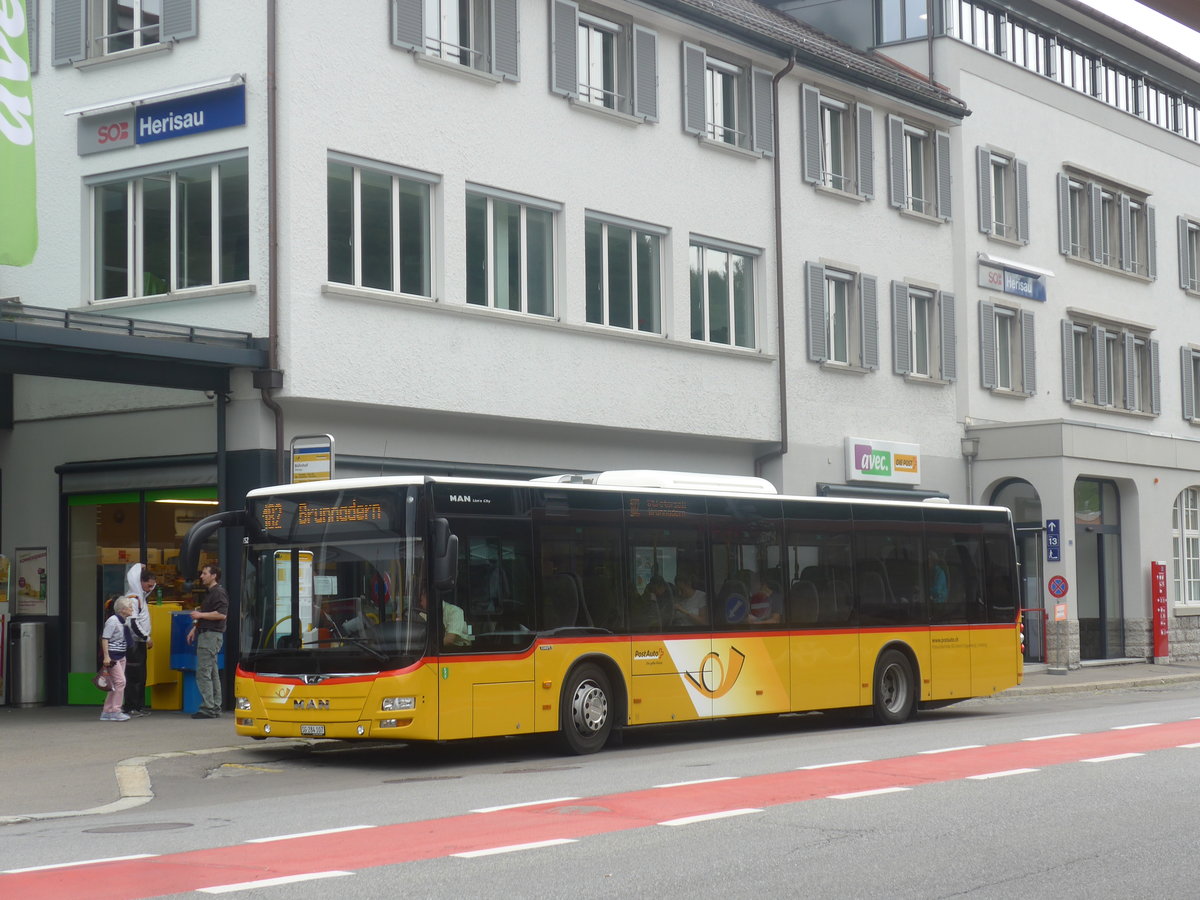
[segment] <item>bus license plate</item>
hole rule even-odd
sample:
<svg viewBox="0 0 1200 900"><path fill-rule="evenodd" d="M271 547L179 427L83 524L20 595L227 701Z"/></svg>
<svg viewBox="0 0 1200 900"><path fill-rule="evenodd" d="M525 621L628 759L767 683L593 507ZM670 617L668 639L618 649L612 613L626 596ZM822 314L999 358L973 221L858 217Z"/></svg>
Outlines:
<svg viewBox="0 0 1200 900"><path fill-rule="evenodd" d="M325 726L321 725L305 724L306 725L301 725L300 730L301 735L312 736L325 736Z"/></svg>

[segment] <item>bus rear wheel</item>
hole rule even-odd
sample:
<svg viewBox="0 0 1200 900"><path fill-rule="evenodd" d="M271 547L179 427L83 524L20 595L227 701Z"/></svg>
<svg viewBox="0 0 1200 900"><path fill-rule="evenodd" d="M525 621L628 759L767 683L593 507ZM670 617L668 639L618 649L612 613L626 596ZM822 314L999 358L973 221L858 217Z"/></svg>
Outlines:
<svg viewBox="0 0 1200 900"><path fill-rule="evenodd" d="M608 678L598 666L586 664L574 669L566 683L560 708L560 737L565 749L574 754L586 754L596 752L604 746L612 729L612 713L611 690Z"/></svg>
<svg viewBox="0 0 1200 900"><path fill-rule="evenodd" d="M893 649L882 653L876 664L873 697L873 710L875 721L880 724L888 725L901 723L909 719L915 706L916 697L913 670L909 659L901 652Z"/></svg>

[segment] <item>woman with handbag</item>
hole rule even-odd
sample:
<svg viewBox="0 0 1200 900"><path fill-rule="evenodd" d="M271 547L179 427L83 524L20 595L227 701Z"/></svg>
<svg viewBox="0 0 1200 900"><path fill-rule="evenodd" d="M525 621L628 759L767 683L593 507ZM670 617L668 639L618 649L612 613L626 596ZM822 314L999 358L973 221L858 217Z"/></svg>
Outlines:
<svg viewBox="0 0 1200 900"><path fill-rule="evenodd" d="M131 717L122 711L121 707L124 694L126 655L131 639L130 630L127 620L132 610L132 601L127 597L117 597L113 602L113 613L105 623L100 640L104 666L107 672L110 689L106 696L100 716L100 721L127 721Z"/></svg>

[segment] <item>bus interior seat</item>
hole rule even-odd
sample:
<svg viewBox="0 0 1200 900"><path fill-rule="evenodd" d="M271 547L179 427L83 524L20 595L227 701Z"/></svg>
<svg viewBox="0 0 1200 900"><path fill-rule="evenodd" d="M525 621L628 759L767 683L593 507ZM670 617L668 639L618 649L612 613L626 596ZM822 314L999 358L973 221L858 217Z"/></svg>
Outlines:
<svg viewBox="0 0 1200 900"><path fill-rule="evenodd" d="M801 579L791 582L789 593L790 622L798 624L812 624L818 622L820 615L820 594L816 585L812 580Z"/></svg>
<svg viewBox="0 0 1200 900"><path fill-rule="evenodd" d="M581 590L577 578L569 573L558 573L548 577L545 582L542 607L543 613L543 631L559 628L576 626L582 604Z"/></svg>

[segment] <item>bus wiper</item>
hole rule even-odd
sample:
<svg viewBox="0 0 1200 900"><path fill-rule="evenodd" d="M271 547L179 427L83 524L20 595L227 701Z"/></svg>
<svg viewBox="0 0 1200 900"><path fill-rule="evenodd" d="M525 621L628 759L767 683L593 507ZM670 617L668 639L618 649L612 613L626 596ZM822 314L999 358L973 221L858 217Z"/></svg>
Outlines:
<svg viewBox="0 0 1200 900"><path fill-rule="evenodd" d="M347 635L338 635L338 636L307 641L302 644L303 647L317 646L337 642L349 642L366 650L378 659L382 661L387 661L388 657L365 640Z"/></svg>

